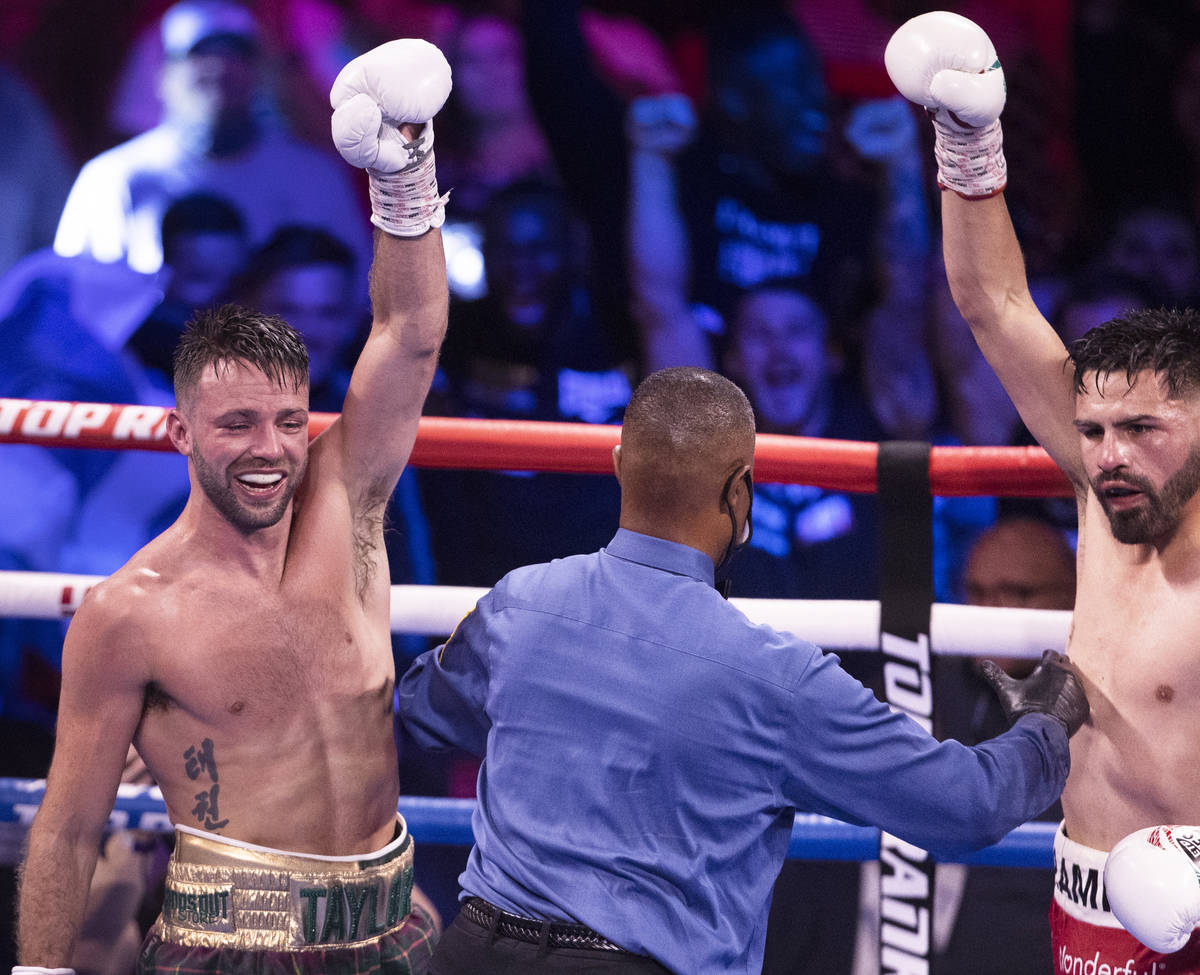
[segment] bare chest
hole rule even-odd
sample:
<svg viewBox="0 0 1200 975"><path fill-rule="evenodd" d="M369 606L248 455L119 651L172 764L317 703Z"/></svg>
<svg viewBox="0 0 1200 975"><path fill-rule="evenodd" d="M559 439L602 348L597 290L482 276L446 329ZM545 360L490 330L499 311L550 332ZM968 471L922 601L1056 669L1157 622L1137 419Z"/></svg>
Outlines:
<svg viewBox="0 0 1200 975"><path fill-rule="evenodd" d="M377 634L355 599L313 592L303 599L276 593L250 592L195 593L186 597L186 621L164 633L156 683L166 698L205 721L217 723L232 716L251 723L271 721L278 713L294 713L298 706L353 698L373 692L391 679L392 658L386 634Z"/></svg>
<svg viewBox="0 0 1200 975"><path fill-rule="evenodd" d="M1178 722L1192 714L1193 731L1200 727L1200 585L1178 585L1166 578L1156 565L1130 566L1108 565L1099 573L1082 575L1068 652L1087 680L1094 715L1102 716L1106 709L1120 712L1126 720L1137 717L1153 722L1158 714Z"/></svg>

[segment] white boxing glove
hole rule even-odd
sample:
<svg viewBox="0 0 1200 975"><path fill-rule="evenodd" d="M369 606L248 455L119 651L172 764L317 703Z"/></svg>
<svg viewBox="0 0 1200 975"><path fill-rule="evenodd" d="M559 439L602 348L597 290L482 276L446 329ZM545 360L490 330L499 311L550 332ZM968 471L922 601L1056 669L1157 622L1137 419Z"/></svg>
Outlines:
<svg viewBox="0 0 1200 975"><path fill-rule="evenodd" d="M948 11L935 11L914 17L897 29L886 47L884 58L887 71L899 92L910 100L925 106L933 118L939 186L951 189L969 199L986 198L1002 191L1008 181L999 118L1005 102L1005 81L994 46L981 28L966 18Z"/></svg>
<svg viewBox="0 0 1200 975"><path fill-rule="evenodd" d="M387 232L401 236L415 236L443 224L445 197L438 194L434 162L432 117L442 107L451 89L451 68L439 48L421 39L398 39L379 46L349 62L336 77L329 96L333 111L331 127L334 144L345 160L369 173L373 223ZM423 125L414 139L406 139L399 127L403 122Z"/></svg>
<svg viewBox="0 0 1200 975"><path fill-rule="evenodd" d="M1104 870L1104 889L1113 913L1127 931L1152 950L1165 954L1177 951L1186 944L1200 919L1200 827L1165 825L1138 830L1119 841L1108 855Z"/></svg>

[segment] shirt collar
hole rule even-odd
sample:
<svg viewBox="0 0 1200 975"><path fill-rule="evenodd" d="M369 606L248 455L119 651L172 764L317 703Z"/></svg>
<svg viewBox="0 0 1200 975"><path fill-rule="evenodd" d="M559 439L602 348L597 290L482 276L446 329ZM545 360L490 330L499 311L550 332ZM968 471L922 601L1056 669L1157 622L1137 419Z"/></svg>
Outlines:
<svg viewBox="0 0 1200 975"><path fill-rule="evenodd" d="M690 546L624 529L619 529L604 551L614 557L693 578L709 586L714 585L714 564L708 555Z"/></svg>

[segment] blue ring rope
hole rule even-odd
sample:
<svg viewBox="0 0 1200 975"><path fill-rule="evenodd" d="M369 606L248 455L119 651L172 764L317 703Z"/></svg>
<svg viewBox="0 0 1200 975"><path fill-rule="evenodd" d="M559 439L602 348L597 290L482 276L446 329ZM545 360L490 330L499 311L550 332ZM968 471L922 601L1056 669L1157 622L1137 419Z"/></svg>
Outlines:
<svg viewBox="0 0 1200 975"><path fill-rule="evenodd" d="M788 852L789 859L859 861L878 859L880 830L872 827L856 826L815 814L797 813ZM415 840L421 843L468 846L472 844L471 819L476 804L474 799L401 796L397 806ZM1023 824L994 845L959 857L945 858L946 862L1008 867L1049 868L1053 866L1053 837L1058 824L1040 821ZM109 826L169 833L171 828L158 787L120 785ZM0 777L0 822L31 822L44 794L45 781Z"/></svg>

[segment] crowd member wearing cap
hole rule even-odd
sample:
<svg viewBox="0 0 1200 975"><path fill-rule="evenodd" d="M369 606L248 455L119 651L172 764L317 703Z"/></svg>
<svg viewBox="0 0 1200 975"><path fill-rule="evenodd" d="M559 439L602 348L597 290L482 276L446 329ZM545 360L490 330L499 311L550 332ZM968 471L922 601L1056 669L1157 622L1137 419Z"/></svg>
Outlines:
<svg viewBox="0 0 1200 975"><path fill-rule="evenodd" d="M227 198L244 215L251 244L263 243L280 225L302 223L323 228L352 246L363 272L369 263L370 243L361 225L359 201L343 168L331 156L292 137L255 111L263 90L260 73L263 52L259 26L248 8L228 0L181 0L167 10L160 21L164 58L158 89L164 107L160 124L98 155L83 166L74 183L58 225L54 246L61 255L88 254L102 261L124 261L137 271L153 273L162 265L160 229L163 214L174 199L199 190Z"/></svg>

